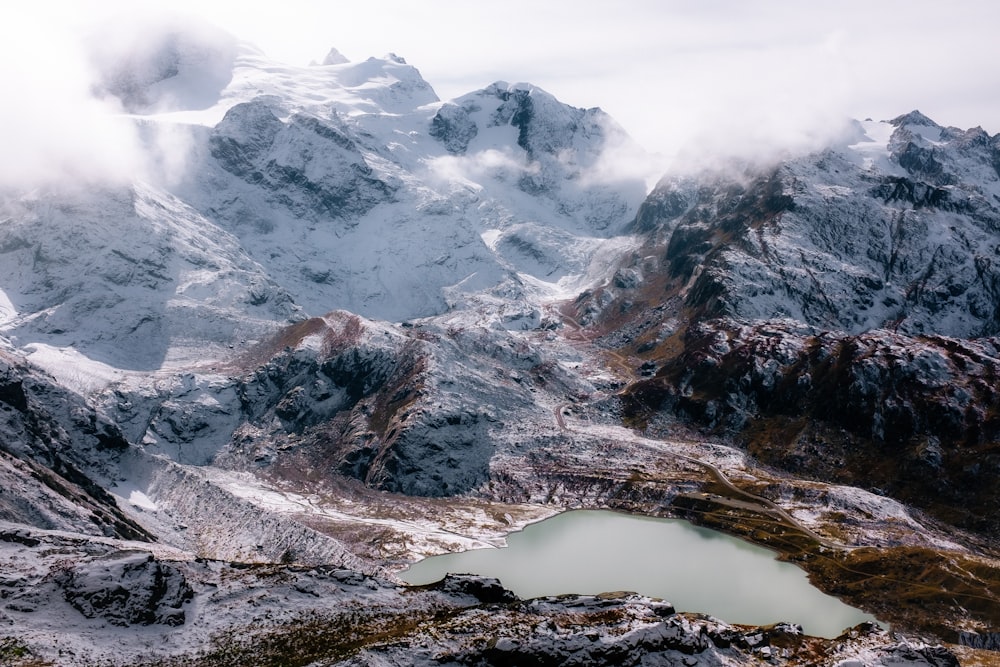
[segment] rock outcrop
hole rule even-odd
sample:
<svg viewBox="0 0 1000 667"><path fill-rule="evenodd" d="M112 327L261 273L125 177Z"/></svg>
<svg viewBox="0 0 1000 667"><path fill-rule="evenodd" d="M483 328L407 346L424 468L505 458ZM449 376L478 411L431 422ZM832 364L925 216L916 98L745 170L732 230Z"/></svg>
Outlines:
<svg viewBox="0 0 1000 667"><path fill-rule="evenodd" d="M1000 422L997 418L1000 401L996 385L1000 364L996 339L965 340L938 336L910 336L878 329L854 336L835 332L814 333L793 320L738 324L732 320L715 320L692 325L684 335L684 352L665 362L654 377L631 386L626 397L627 413L634 418L650 418L652 411L666 411L717 432L738 434L755 457L794 473L872 489L930 510L949 523L989 534L997 530L995 477L1000 473Z"/></svg>
<svg viewBox="0 0 1000 667"><path fill-rule="evenodd" d="M888 124L866 124L864 129L876 135L892 130L884 145L860 131L851 145L784 162L770 170L748 169L743 173L719 173L661 182L642 206L632 229L663 239L670 277L685 284L684 303L706 317L726 316L746 320L788 317L817 328L859 333L876 328L889 328L903 333L977 337L1000 332L997 307L1000 284L1000 264L997 259L1000 218L998 162L1000 141L977 128L966 132L910 120L906 115Z"/></svg>
<svg viewBox="0 0 1000 667"><path fill-rule="evenodd" d="M646 377L627 390L627 413L639 423L651 423L668 414L743 443L755 457L797 474L874 489L926 509L947 522L990 536L998 528L992 480L999 471L996 391L1000 228L999 139L977 129L942 128L916 111L886 123L860 123L847 145L784 161L773 168L662 182L640 209L632 228L645 236L649 254L620 270L643 280L620 280L580 302L581 313L605 329L604 343L639 355Z"/></svg>

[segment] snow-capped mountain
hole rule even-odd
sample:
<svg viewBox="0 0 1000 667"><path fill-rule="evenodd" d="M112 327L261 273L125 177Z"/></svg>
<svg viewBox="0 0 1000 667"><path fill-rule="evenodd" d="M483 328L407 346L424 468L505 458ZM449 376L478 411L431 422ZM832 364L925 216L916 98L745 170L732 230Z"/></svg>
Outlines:
<svg viewBox="0 0 1000 667"><path fill-rule="evenodd" d="M670 236L666 257L671 263L671 277L689 283L684 303L705 309L705 315L727 315L747 319L788 317L815 327L858 333L875 328L889 328L908 333L934 333L963 337L993 335L1000 330L997 310L1000 269L997 259L997 225L1000 218L1000 141L978 128L965 131L939 126L917 112L886 122L859 122L848 144L782 163L771 170L663 182L652 194L635 228Z"/></svg>
<svg viewBox="0 0 1000 667"><path fill-rule="evenodd" d="M998 471L995 376L1000 367L996 351L1000 297L1000 140L977 128L965 131L941 127L917 111L886 121L857 123L850 138L815 154L788 159L772 167L663 180L643 205L632 228L646 235L645 258L618 271L634 280L605 288L582 304L581 317L607 322L606 344L625 347L645 359L648 377L628 390L630 415L641 421L668 413L718 431L736 434L760 459L801 473L875 489L925 508L951 522L989 534L996 529L994 478ZM623 327L621 310L633 310Z"/></svg>
<svg viewBox="0 0 1000 667"><path fill-rule="evenodd" d="M696 656L714 664L740 664L763 653L791 664L818 656L949 664L949 650L897 641L871 626L837 643L805 637L786 624L752 635L635 595L519 602L495 582L453 577L432 588L402 591L392 573L415 558L443 551L501 545L506 533L565 508L608 507L653 515L680 514L781 548L825 586L905 627L955 639L938 619L985 632L998 609L964 599L961 612L939 596L899 589L873 601L863 582L826 569L832 549L848 572L865 574L859 552L887 564L900 548L949 556L921 567L969 587L973 562L993 550L983 524L943 516L945 525L872 490L875 480L830 474L818 440L753 455L792 472L760 468L734 438L760 417L804 418L833 395L884 443L902 419L881 409L898 399L912 410L936 409L977 426L979 464L990 474L993 440L995 343L947 338L997 334L995 249L1000 246L1000 138L938 126L916 112L885 123L856 123L827 151L736 171L665 177L650 194L633 165L646 159L621 128L599 109L574 109L530 84L499 82L443 102L415 68L394 54L352 64L334 50L319 66L292 68L217 32L167 32L155 38L96 49L97 94L118 101L148 160L134 180L90 187L60 182L29 191L5 188L0 207L0 557L14 574L0 582L0 622L15 628L9 643L0 629L0 656L126 664L181 654L200 664L242 664L297 648L295 665L406 659L384 638L404 635L427 664L450 651L457 661L590 659L600 662ZM968 463L948 429L924 419L907 432L904 456L919 477L928 461L946 485L980 476L947 476ZM859 391L820 393L826 352L873 340L878 353L843 361ZM490 644L458 638L450 621L519 639ZM121 650L111 628L143 627L142 642ZM552 631L569 616L587 619L590 635ZM917 505L913 485L879 489ZM937 513L969 498L942 493ZM983 564L987 602L997 567ZM962 360L976 367L962 396ZM908 389L876 396L886 382Z"/></svg>
<svg viewBox="0 0 1000 667"><path fill-rule="evenodd" d="M107 90L141 113L134 117L153 163L149 180L105 191L52 190L7 196L4 206L4 330L23 347L31 343L67 347L114 367L150 370L166 363L202 357L204 348L260 338L278 325L340 309L394 321L441 313L466 295L499 289L503 294L553 291L583 281L596 250L631 219L643 195L643 182L635 178L608 182L600 160L615 149L634 149L622 131L602 111L571 109L533 86L498 84L443 106L416 70L397 57L296 69L273 63L248 47L206 57L207 47L179 38L164 40L158 53L142 55L156 66L132 63L141 73L118 74ZM192 98L165 91L218 84L228 81L214 96ZM460 151L455 150L456 121L469 135ZM232 64L227 78L215 71L225 62Z"/></svg>

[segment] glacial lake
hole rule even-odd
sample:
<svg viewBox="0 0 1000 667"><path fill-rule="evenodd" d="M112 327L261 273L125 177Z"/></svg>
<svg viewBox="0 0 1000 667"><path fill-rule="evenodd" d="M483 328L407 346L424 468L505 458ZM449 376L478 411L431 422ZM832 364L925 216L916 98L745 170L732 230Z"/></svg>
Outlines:
<svg viewBox="0 0 1000 667"><path fill-rule="evenodd" d="M813 588L803 571L791 564L778 561L774 552L716 531L698 527L682 520L644 517L600 510L573 510L543 520L507 537L508 548L474 550L425 558L399 574L401 580L414 585L432 583L451 573L467 573L499 578L504 585L523 599L568 593L591 594L615 591L632 591L671 602L678 611L706 613L731 623L765 625L783 621L800 624L807 634L830 638L838 636L845 629L875 618Z"/></svg>

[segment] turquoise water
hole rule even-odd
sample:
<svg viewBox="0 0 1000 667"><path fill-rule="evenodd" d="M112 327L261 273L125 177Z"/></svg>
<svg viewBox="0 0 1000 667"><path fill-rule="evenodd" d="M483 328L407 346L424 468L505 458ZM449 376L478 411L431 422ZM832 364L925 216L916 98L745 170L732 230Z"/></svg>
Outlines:
<svg viewBox="0 0 1000 667"><path fill-rule="evenodd" d="M469 573L496 578L522 598L569 593L592 594L613 591L632 591L671 602L678 611L707 613L731 623L762 625L783 621L801 624L807 634L833 638L847 628L875 618L813 588L800 568L776 560L774 552L713 530L701 528L682 520L650 518L596 510L568 511L509 535L507 549L480 549L431 557L418 562L398 575L409 584L427 584L443 578L446 573Z"/></svg>

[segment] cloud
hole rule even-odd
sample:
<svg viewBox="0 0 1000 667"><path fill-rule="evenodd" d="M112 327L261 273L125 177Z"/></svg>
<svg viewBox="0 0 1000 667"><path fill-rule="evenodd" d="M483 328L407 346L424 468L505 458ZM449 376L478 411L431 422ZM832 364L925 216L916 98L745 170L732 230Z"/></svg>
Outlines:
<svg viewBox="0 0 1000 667"><path fill-rule="evenodd" d="M0 25L0 85L6 94L0 112L0 185L21 188L58 184L123 183L135 178L176 179L182 174L191 139L183 129L163 124L156 128L133 115L181 109L205 109L214 104L231 77L237 42L233 37L195 17L162 11L148 5L137 8L109 3L101 10L84 16L75 5L64 12L52 12L53 4L42 4L38 10Z"/></svg>
<svg viewBox="0 0 1000 667"><path fill-rule="evenodd" d="M231 80L238 48L236 39L225 31L194 17L174 14L151 14L140 13L119 15L97 26L86 38L87 56L95 68L99 79L96 84L99 95L117 97L127 110L141 114L210 108L218 102L221 93Z"/></svg>
<svg viewBox="0 0 1000 667"><path fill-rule="evenodd" d="M522 177L539 173L539 165L528 161L524 155L509 148L498 149L490 148L463 155L445 155L430 159L427 163L428 173L437 185L451 187L458 186L478 191L482 188L482 184L494 179L504 182L515 182Z"/></svg>
<svg viewBox="0 0 1000 667"><path fill-rule="evenodd" d="M646 192L652 188L670 165L670 161L662 155L651 152L634 140L620 124L611 117L606 115L597 117L604 138L598 154L585 157L582 164L576 150L570 147L556 156L570 174L577 170L576 180L579 187L585 188L606 186L616 188L631 188L643 183Z"/></svg>
<svg viewBox="0 0 1000 667"><path fill-rule="evenodd" d="M125 179L137 168L141 158L132 124L121 118L116 104L96 99L91 91L95 76L86 59L79 36L64 23L46 21L40 17L22 17L16 21L5 22L0 30L0 62L6 63L0 70L0 89L4 90L4 104L0 105L0 183L7 186L26 187L70 179L80 183Z"/></svg>
<svg viewBox="0 0 1000 667"><path fill-rule="evenodd" d="M646 149L687 161L703 155L749 157L765 153L808 150L837 134L846 118L890 118L918 107L939 122L966 127L981 124L990 132L1000 132L1000 70L984 65L1000 59L1000 45L991 33L1000 18L1000 4L982 1L962 0L945 8L928 0L888 0L877 3L849 0L836 3L792 3L770 0L681 2L668 0L636 0L626 3L508 0L501 11L492 5L437 3L435 12L401 9L406 20L380 27L377 35L361 28L345 36L341 27L372 25L372 17L343 15L330 25L330 38L349 57L365 56L363 41L381 40L417 66L444 100L481 87L495 79L527 81L578 107L600 106L623 125ZM382 3L383 14L393 16L395 3ZM448 25L446 34L434 24Z"/></svg>
<svg viewBox="0 0 1000 667"><path fill-rule="evenodd" d="M575 107L601 106L644 147L680 162L730 154L745 157L781 150L802 150L821 142L847 117L886 119L917 107L942 124L983 125L989 132L1000 132L1000 70L985 65L1000 60L1000 45L991 33L1000 19L1000 4L983 0L958 0L946 7L930 0L845 0L835 3L791 3L778 0L723 1L633 0L628 3L510 0L501 5L440 0L430 5L403 0L339 3L287 0L281 8L207 0L53 0L5 11L0 42L0 84L8 94L0 114L0 137L6 157L0 158L0 180L67 172L100 175L128 173L137 158L131 130L87 94L94 78L78 48L82 28L123 12L183 11L218 24L280 60L301 65L322 58L332 45L354 61L396 51L419 69L445 100L500 80L529 81Z"/></svg>

